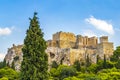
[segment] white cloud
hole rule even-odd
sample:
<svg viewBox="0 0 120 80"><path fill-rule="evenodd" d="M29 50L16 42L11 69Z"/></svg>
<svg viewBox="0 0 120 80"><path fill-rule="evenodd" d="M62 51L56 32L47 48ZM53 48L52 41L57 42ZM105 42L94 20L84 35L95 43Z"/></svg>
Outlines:
<svg viewBox="0 0 120 80"><path fill-rule="evenodd" d="M0 36L7 35L11 34L12 31L13 30L7 27L5 28L0 28Z"/></svg>
<svg viewBox="0 0 120 80"><path fill-rule="evenodd" d="M114 30L112 24L111 24L104 20L97 19L92 16L89 18L85 19L85 21L89 23L95 27L96 29L106 32L111 35L115 34L114 33Z"/></svg>
<svg viewBox="0 0 120 80"><path fill-rule="evenodd" d="M93 37L94 36L98 36L91 30L84 30L83 33L84 36Z"/></svg>
<svg viewBox="0 0 120 80"><path fill-rule="evenodd" d="M5 56L5 54L1 53L0 54L0 61L4 61L3 60Z"/></svg>

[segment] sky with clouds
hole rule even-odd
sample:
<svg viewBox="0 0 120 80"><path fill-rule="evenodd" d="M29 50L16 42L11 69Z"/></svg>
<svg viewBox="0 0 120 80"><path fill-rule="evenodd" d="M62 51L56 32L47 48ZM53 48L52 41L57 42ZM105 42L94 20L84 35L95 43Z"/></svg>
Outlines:
<svg viewBox="0 0 120 80"><path fill-rule="evenodd" d="M26 34L26 30L28 29L29 25L29 17L32 17L34 12L38 12L39 22L40 20L40 25L45 35L44 36L45 40L52 39L52 34L58 32L58 31L71 32L77 35L77 34L86 35L90 37L95 36L99 37L105 35L105 36L109 36L109 40L110 42L114 42L115 47L118 46L120 46L120 36L119 38L120 30L120 4L119 6L120 1L118 0L72 0L0 0L0 60L2 60L7 52L7 49L13 46L11 45L13 44L17 44L15 45L22 44L23 44L23 41Z"/></svg>

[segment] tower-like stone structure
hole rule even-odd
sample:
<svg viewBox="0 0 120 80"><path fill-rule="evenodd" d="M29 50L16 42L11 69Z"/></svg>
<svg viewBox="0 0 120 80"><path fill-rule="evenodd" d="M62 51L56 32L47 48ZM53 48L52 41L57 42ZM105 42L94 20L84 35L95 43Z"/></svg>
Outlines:
<svg viewBox="0 0 120 80"><path fill-rule="evenodd" d="M54 34L53 35L53 39L48 41L48 45L49 47L53 47L66 48L74 48L75 47L76 37L73 33L69 33L68 31L68 33L60 31L61 32L58 32Z"/></svg>
<svg viewBox="0 0 120 80"><path fill-rule="evenodd" d="M113 55L114 47L112 42L108 42L108 36L104 36L100 37L100 42L97 47L97 53L102 59L105 54L108 60L110 56Z"/></svg>

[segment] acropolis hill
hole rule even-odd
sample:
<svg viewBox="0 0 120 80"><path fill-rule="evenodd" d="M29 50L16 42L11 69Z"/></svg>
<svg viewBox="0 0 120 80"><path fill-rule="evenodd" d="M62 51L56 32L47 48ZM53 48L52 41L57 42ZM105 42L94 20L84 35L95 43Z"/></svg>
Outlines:
<svg viewBox="0 0 120 80"><path fill-rule="evenodd" d="M50 55L50 59L49 60L50 62L56 60L54 61L59 61L58 55L62 55L60 56L63 63L63 64L67 64L72 65L76 60L85 61L87 55L89 56L92 62L96 63L96 56L99 55L102 60L104 55L106 55L107 59L109 59L109 58L113 53L113 43L108 41L108 36L104 36L100 37L100 43L98 43L98 38L94 36L92 37L84 36L80 35L76 35L72 33L66 32L64 32L60 31L62 32L58 32L54 34L53 33L53 38L52 40L48 40L47 42L48 46L47 53L51 54Z"/></svg>
<svg viewBox="0 0 120 80"><path fill-rule="evenodd" d="M48 40L47 42L48 48L47 46L46 52L48 55L48 61L50 65L53 62L51 61L56 61L59 65L62 61L62 64L68 65L72 65L76 60L78 60L82 62L85 62L86 57L87 57L88 55L91 60L91 62L96 63L96 58L98 54L100 58L103 59L103 56L106 55L106 57L109 61L109 57L113 54L113 43L108 41L108 36L103 36L99 38L99 44L98 42L98 38L94 36L92 37L84 36L80 35L76 35L72 33L68 32L64 32L60 31L61 32L58 32L54 34L53 35L52 40ZM9 49L8 48L8 52L5 58L7 63L9 62L10 66L11 65L13 61L16 66L15 65L16 70L19 70L20 68L20 64L19 66L20 62L21 64L22 58L21 56L23 55L21 50L22 46L20 45L17 46L13 45L13 47ZM16 56L20 58L18 58L16 59ZM17 60L15 62L14 58L15 59ZM18 61L19 63L19 64L17 63ZM20 51L17 51L18 50ZM21 53L18 53L19 52Z"/></svg>

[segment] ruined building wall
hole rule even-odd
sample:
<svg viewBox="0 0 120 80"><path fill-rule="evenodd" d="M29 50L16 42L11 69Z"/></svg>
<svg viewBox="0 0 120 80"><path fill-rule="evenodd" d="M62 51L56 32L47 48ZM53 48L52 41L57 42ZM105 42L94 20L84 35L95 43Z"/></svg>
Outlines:
<svg viewBox="0 0 120 80"><path fill-rule="evenodd" d="M94 37L92 37L88 38L88 36L84 36L78 35L76 36L72 33L60 32L56 32L58 33L53 34L53 40L47 41L48 45L48 46L52 47L67 48L80 48L84 47L82 48L87 47L92 48L96 48L96 47L98 43L98 38Z"/></svg>
<svg viewBox="0 0 120 80"><path fill-rule="evenodd" d="M76 42L75 47L78 48L82 48L83 46L83 36L81 35L77 35L76 40Z"/></svg>
<svg viewBox="0 0 120 80"><path fill-rule="evenodd" d="M113 43L109 42L105 42L98 44L97 49L97 54L99 54L102 59L105 54L108 59L111 55L113 55L114 48L113 47Z"/></svg>
<svg viewBox="0 0 120 80"><path fill-rule="evenodd" d="M108 42L108 36L104 36L100 37L100 43L104 42Z"/></svg>
<svg viewBox="0 0 120 80"><path fill-rule="evenodd" d="M99 54L102 59L105 54L108 59L109 59L110 56L113 55L114 47L112 42L108 42L108 37L107 36L104 36L100 37L100 42L97 46L97 54Z"/></svg>
<svg viewBox="0 0 120 80"><path fill-rule="evenodd" d="M88 47L95 48L96 48L98 43L98 39L96 37L92 37L88 39Z"/></svg>
<svg viewBox="0 0 120 80"><path fill-rule="evenodd" d="M87 47L92 48L96 48L98 43L98 38L94 37L87 38L89 37L87 36L84 37L80 35L77 36L76 47L78 48Z"/></svg>
<svg viewBox="0 0 120 80"><path fill-rule="evenodd" d="M53 40L48 42L48 45L52 47L66 48L71 48L75 47L76 38L74 34L72 33L60 32L58 32L53 35Z"/></svg>

